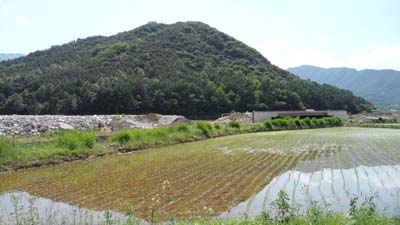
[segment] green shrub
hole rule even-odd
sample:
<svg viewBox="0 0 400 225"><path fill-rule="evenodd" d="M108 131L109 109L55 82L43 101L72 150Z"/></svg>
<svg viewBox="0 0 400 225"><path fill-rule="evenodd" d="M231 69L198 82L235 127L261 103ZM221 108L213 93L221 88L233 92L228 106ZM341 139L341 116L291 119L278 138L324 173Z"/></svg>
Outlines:
<svg viewBox="0 0 400 225"><path fill-rule="evenodd" d="M271 121L272 120L266 120L264 123L264 125L267 129L272 130L273 130L273 125Z"/></svg>
<svg viewBox="0 0 400 225"><path fill-rule="evenodd" d="M295 128L296 127L295 120L292 118L285 118L287 126L287 127L291 128Z"/></svg>
<svg viewBox="0 0 400 225"><path fill-rule="evenodd" d="M111 142L117 142L121 144L123 144L129 142L132 138L132 134L127 130L122 130L124 131L119 131L119 132L111 136L110 139Z"/></svg>
<svg viewBox="0 0 400 225"><path fill-rule="evenodd" d="M189 126L187 124L183 123L176 125L176 129L180 132L188 132L189 130Z"/></svg>
<svg viewBox="0 0 400 225"><path fill-rule="evenodd" d="M255 123L257 124L252 124L250 128L251 131L254 132L258 132L265 131L266 126L264 125L266 124L259 123Z"/></svg>
<svg viewBox="0 0 400 225"><path fill-rule="evenodd" d="M57 140L57 146L62 148L66 148L70 150L74 150L82 147L87 148L93 148L96 138L95 134L92 132L88 132L76 131L70 130L72 131L67 131L59 132Z"/></svg>
<svg viewBox="0 0 400 225"><path fill-rule="evenodd" d="M303 127L303 123L302 122L299 118L295 118L294 121L296 127L302 128Z"/></svg>
<svg viewBox="0 0 400 225"><path fill-rule="evenodd" d="M318 119L314 117L314 118L311 119L311 126L314 127L318 127L319 125L319 123Z"/></svg>
<svg viewBox="0 0 400 225"><path fill-rule="evenodd" d="M215 123L214 126L215 129L217 130L221 129L221 125L219 123Z"/></svg>
<svg viewBox="0 0 400 225"><path fill-rule="evenodd" d="M0 139L0 161L1 161L8 158L17 156L18 158L18 153L20 149L21 151L21 146L17 145L14 141L8 138L4 137L3 137L1 138Z"/></svg>
<svg viewBox="0 0 400 225"><path fill-rule="evenodd" d="M304 121L305 124L310 127L312 126L312 122L310 118L308 117L305 118L301 120Z"/></svg>
<svg viewBox="0 0 400 225"><path fill-rule="evenodd" d="M202 133L208 137L210 137L212 129L212 125L210 123L206 122L205 122L200 121L196 123L196 127L202 131Z"/></svg>
<svg viewBox="0 0 400 225"><path fill-rule="evenodd" d="M328 123L322 118L320 119L318 119L318 123L319 127L324 127L328 125Z"/></svg>
<svg viewBox="0 0 400 225"><path fill-rule="evenodd" d="M164 127L159 127L161 128L157 128L145 130L144 131L145 134L159 138L163 138L167 136L168 136L169 132L168 133L168 128Z"/></svg>
<svg viewBox="0 0 400 225"><path fill-rule="evenodd" d="M240 123L237 121L234 120L229 123L229 127L235 128L239 129L240 127Z"/></svg>

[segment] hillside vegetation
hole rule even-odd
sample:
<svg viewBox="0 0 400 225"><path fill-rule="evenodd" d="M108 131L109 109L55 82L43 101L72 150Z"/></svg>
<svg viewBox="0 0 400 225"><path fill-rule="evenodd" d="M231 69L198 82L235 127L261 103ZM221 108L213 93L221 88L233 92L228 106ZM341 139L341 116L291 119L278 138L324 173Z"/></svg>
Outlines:
<svg viewBox="0 0 400 225"><path fill-rule="evenodd" d="M359 71L349 68L331 68L327 69L311 66L301 66L299 67L289 68L288 71L297 75L304 79L308 79L323 84L327 84L352 91L355 95L363 97L378 107L383 108L400 108L400 87L400 71L390 70L363 70Z"/></svg>
<svg viewBox="0 0 400 225"><path fill-rule="evenodd" d="M59 46L54 46L47 50L34 52L24 57L0 63L0 113L7 114L136 114L154 112L164 114L179 114L194 118L217 115L222 112L256 110L286 110L310 108L321 109L343 109L355 113L371 109L371 104L362 98L356 97L349 91L341 90L334 87L303 80L273 65L256 50L205 24L198 22L180 22L172 25L150 23L130 31L108 37L98 36L81 39Z"/></svg>

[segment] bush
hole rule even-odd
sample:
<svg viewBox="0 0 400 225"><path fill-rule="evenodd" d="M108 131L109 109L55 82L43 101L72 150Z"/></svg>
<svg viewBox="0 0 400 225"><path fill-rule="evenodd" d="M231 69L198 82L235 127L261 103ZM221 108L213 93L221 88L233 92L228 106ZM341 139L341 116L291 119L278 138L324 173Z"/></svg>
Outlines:
<svg viewBox="0 0 400 225"><path fill-rule="evenodd" d="M250 128L251 131L254 132L260 132L265 131L265 125L261 124L262 123L258 123L256 124L252 124Z"/></svg>
<svg viewBox="0 0 400 225"><path fill-rule="evenodd" d="M200 121L196 123L196 127L202 131L202 133L208 137L210 137L212 129L212 125L210 123L206 122L205 122Z"/></svg>
<svg viewBox="0 0 400 225"><path fill-rule="evenodd" d="M285 120L288 127L291 128L295 128L296 127L295 122L296 121L292 118L286 118L283 120Z"/></svg>
<svg viewBox="0 0 400 225"><path fill-rule="evenodd" d="M229 127L235 128L239 129L240 127L240 123L237 121L234 120L229 123Z"/></svg>
<svg viewBox="0 0 400 225"><path fill-rule="evenodd" d="M214 126L214 128L218 130L221 129L221 125L217 123L215 123Z"/></svg>
<svg viewBox="0 0 400 225"><path fill-rule="evenodd" d="M311 119L311 126L314 127L318 127L319 125L319 123L318 119L314 117L314 118Z"/></svg>
<svg viewBox="0 0 400 225"><path fill-rule="evenodd" d="M124 130L122 131L121 131L111 136L110 139L111 142L117 142L121 144L127 143L128 142L132 139L132 135L129 131L125 130Z"/></svg>
<svg viewBox="0 0 400 225"><path fill-rule="evenodd" d="M83 147L89 148L93 148L96 138L94 133L92 132L72 131L63 131L58 134L57 145L58 147L67 148L70 150L74 150Z"/></svg>
<svg viewBox="0 0 400 225"><path fill-rule="evenodd" d="M189 126L187 124L183 123L176 125L176 129L180 132L188 132L189 130Z"/></svg>
<svg viewBox="0 0 400 225"><path fill-rule="evenodd" d="M303 127L303 123L302 122L299 118L295 118L294 121L296 127L302 128Z"/></svg>
<svg viewBox="0 0 400 225"><path fill-rule="evenodd" d="M311 127L312 125L311 119L308 117L305 118L301 120L305 122L304 123L308 126Z"/></svg>
<svg viewBox="0 0 400 225"><path fill-rule="evenodd" d="M273 125L271 121L272 120L266 120L264 123L265 127L270 130L273 130Z"/></svg>

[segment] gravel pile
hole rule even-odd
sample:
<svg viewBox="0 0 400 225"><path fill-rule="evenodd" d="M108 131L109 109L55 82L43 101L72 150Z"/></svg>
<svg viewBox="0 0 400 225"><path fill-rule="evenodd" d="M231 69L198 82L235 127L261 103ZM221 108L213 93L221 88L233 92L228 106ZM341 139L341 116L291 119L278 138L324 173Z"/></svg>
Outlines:
<svg viewBox="0 0 400 225"><path fill-rule="evenodd" d="M77 116L55 115L0 115L0 136L13 135L35 135L51 131L66 130L70 129L81 130L91 130L96 129L111 130L115 131L130 128L147 129L171 125L183 122L190 123L185 117L177 115L170 115L148 114L146 115L95 115Z"/></svg>

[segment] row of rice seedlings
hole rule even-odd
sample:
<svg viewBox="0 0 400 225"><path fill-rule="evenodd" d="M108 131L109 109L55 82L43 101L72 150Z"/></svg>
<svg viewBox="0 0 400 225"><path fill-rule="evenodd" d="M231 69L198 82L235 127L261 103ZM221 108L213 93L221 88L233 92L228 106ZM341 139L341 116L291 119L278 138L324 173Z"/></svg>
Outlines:
<svg viewBox="0 0 400 225"><path fill-rule="evenodd" d="M260 171L260 168L268 167L268 163L267 165L263 160L266 158L261 158L256 161L253 166L249 166L248 168L241 168L243 169L238 171L239 176L235 177L234 179L230 179L230 181L225 183L222 187L215 192L217 196L221 193L227 192L228 197L229 196L239 196L239 198L243 198L245 199L250 196L242 196L241 197L240 192L234 193L230 191L229 190L234 187L238 189L238 191L244 190L243 189L248 185L249 181L249 180L253 178L253 173L256 172Z"/></svg>
<svg viewBox="0 0 400 225"><path fill-rule="evenodd" d="M319 155L320 150L318 148L313 151L316 153L315 158L311 163L311 171L312 171L309 177L308 184L307 182L305 190L305 194L307 197L307 204L310 204L312 200L310 193L310 183L315 173L319 167L319 163L320 153Z"/></svg>
<svg viewBox="0 0 400 225"><path fill-rule="evenodd" d="M247 165L253 165L253 167L256 161L260 162L261 160L264 156L263 154L258 154L254 155L252 154L248 154L243 160L236 162L233 163L227 168L223 171L227 176L223 177L226 179L219 179L219 182L215 183L212 185L203 182L199 182L204 184L204 186L208 187L206 190L199 195L197 197L193 198L192 202L196 202L197 201L205 196L210 193L214 193L218 190L222 190L220 186L228 184L226 180L230 180L232 176L233 177L236 177L240 179L241 178L240 174L238 177L238 174L242 171L244 166ZM196 186L195 189L202 189L203 186ZM246 168L249 169L249 167ZM232 182L234 181L229 181Z"/></svg>
<svg viewBox="0 0 400 225"><path fill-rule="evenodd" d="M246 196L248 191L251 191L251 196L246 207L246 214L249 214L250 208L251 205L257 193L264 185L269 183L273 177L271 176L276 176L276 174L279 174L283 168L283 164L276 162L280 160L276 160L280 157L278 154L274 154L274 157L267 161L270 161L268 167L263 168L259 173L246 188L242 191L240 195L242 196ZM274 169L275 167L275 171L271 172L273 167ZM257 180L262 179L261 182ZM256 184L256 187L254 187L254 184Z"/></svg>
<svg viewBox="0 0 400 225"><path fill-rule="evenodd" d="M298 156L297 158L292 156L290 156L296 159L294 160L289 161L289 163L277 163L276 161L267 168L266 173L272 174L276 174L275 175L280 173L280 171L284 171L291 168L292 167L296 166L299 161L303 161L309 159L311 154L307 153L303 153L295 155ZM267 177L263 174L265 173L260 173L253 181L253 182L259 178L260 177ZM270 168L275 168L275 171L277 172L270 173ZM247 207L250 207L251 203L252 203L252 199L249 200ZM263 205L265 205L266 198L265 196L263 201L264 201ZM271 179L272 180L273 176L268 179L268 183ZM248 213L248 208L247 211Z"/></svg>
<svg viewBox="0 0 400 225"><path fill-rule="evenodd" d="M283 155L285 156L276 162L276 164L279 166L274 167L270 174L266 179L271 180L268 185L268 186L262 205L263 209L266 209L267 205L267 203L271 187L271 184L278 182L281 177L279 174L280 174L280 171L284 171L284 165L286 165L282 162L286 162L286 160L291 156L285 155Z"/></svg>
<svg viewBox="0 0 400 225"><path fill-rule="evenodd" d="M295 156L291 157L289 157L290 160L286 163L282 164L284 165L284 169L281 171L288 171L286 170L290 169L291 165L295 165L306 155L304 154L296 154ZM286 190L286 187L289 183L291 181L293 172L291 171L290 171L287 179L284 183L281 189L284 190Z"/></svg>
<svg viewBox="0 0 400 225"><path fill-rule="evenodd" d="M380 155L381 157L385 157L387 160L386 164L390 165L394 164L398 164L400 163L399 152L398 146L400 145L400 141L395 140L397 139L389 138L388 136L387 140L380 140L380 142L377 138L371 139L371 143L370 143L374 149L373 149L375 153ZM390 144L397 142L395 146ZM400 140L400 137L396 138Z"/></svg>
<svg viewBox="0 0 400 225"><path fill-rule="evenodd" d="M241 181L240 179L241 183L237 182L238 188L237 192L233 192L228 190L230 189L228 185L223 186L225 187L220 188L216 194L218 196L220 192L225 193L223 192L227 193L225 197L228 199L232 199L230 203L227 205L231 206L239 203L237 200L245 199L249 197L250 197L248 193L243 193L242 189L243 189L245 189L249 186L247 181L251 179L255 179L250 175L255 173L258 174L262 171L266 170L266 168L270 166L267 162L268 161L272 160L270 156L266 158L268 159L260 159L263 160L262 166L258 166L253 168L251 171L245 173L247 174L251 174L244 177ZM274 160L277 156L275 153L273 157ZM248 185L243 188L242 188L243 186L242 182L243 184ZM235 196L239 196L239 199L235 197ZM254 190L251 191L254 192Z"/></svg>
<svg viewBox="0 0 400 225"><path fill-rule="evenodd" d="M342 188L344 192L345 192L348 199L350 199L351 198L350 193L346 185L346 180L343 171L344 167L345 169L343 162L345 162L345 160L343 154L343 146L341 145L340 144L337 148L336 155L336 159L338 163L338 167L339 169L340 175L342 179L343 184Z"/></svg>
<svg viewBox="0 0 400 225"><path fill-rule="evenodd" d="M309 135L304 138L305 142L304 144L307 144L309 149L313 148L312 149L313 155L313 159L310 163L310 171L311 171L308 182L305 187L304 193L306 197L306 200L307 204L310 204L312 200L311 198L310 191L310 183L314 176L315 172L319 171L320 166L319 168L320 163L319 161L322 154L321 152L320 145L318 144L314 144L319 142L319 138L315 135Z"/></svg>
<svg viewBox="0 0 400 225"><path fill-rule="evenodd" d="M336 160L335 161L336 155L335 156L336 149L331 146L337 146L335 145L330 144L330 147L328 148L329 160L329 165L331 177L331 191L338 205L342 208L343 205L338 195L337 196L337 192L335 189L335 172L333 171L337 170L334 168L339 168Z"/></svg>
<svg viewBox="0 0 400 225"><path fill-rule="evenodd" d="M274 166L279 166L275 164L277 160L280 156L277 154L270 154L269 157L263 160L265 165L268 165L265 167L259 169L261 170L255 171L258 174L254 176L251 181L241 192L240 195L242 196L255 195L254 190L258 191L258 190L268 182L265 178L271 173L271 168L274 168Z"/></svg>
<svg viewBox="0 0 400 225"><path fill-rule="evenodd" d="M251 155L250 159L241 163L234 163L235 166L231 167L231 169L223 171L225 175L216 183L209 183L203 182L200 187L194 187L196 188L195 192L198 192L195 197L191 199L191 204L195 205L199 208L203 206L209 206L206 204L210 204L212 199L210 197L214 196L218 201L222 200L224 202L213 203L219 205L226 210L232 201L238 203L239 199L235 199L236 194L240 187L235 185L233 187L232 184L238 183L243 178L243 174L251 171L257 169L262 160L265 155L263 154L254 154L256 155L248 154ZM203 205L200 204L204 201Z"/></svg>
<svg viewBox="0 0 400 225"><path fill-rule="evenodd" d="M295 182L294 187L292 193L292 205L294 206L296 203L296 193L299 194L301 194L301 191L297 188L300 181L300 180L302 173L301 171L298 171L298 175L296 180L293 182ZM315 152L311 152L310 149L308 153L303 153L301 154L306 155L306 157L300 160L302 161L306 161L308 162L313 160L314 158L315 160Z"/></svg>
<svg viewBox="0 0 400 225"><path fill-rule="evenodd" d="M321 186L323 179L324 181L323 173L324 175L325 165L321 165L321 160L318 160L320 164L319 167L320 169L321 167L320 173L320 177L318 186L318 190L320 194L322 202L326 209L328 207L328 203L327 202L324 193L323 195L323 190L321 190ZM320 151L323 152L323 156L321 157L326 157L327 153L327 149L325 143Z"/></svg>
<svg viewBox="0 0 400 225"><path fill-rule="evenodd" d="M241 169L239 165L245 165L249 164L253 161L255 156L250 154L246 154L246 157L242 157L237 160L227 163L223 167L213 170L215 171L210 171L200 172L205 175L200 180L193 176L193 180L187 184L188 188L190 191L190 201L186 200L186 203L188 206L196 204L198 205L200 199L207 199L208 196L213 195L220 185L224 184L228 179L228 177L235 175L237 171ZM177 204L186 199L177 199L173 204ZM193 182L194 179L197 182ZM217 163L211 163L214 164L219 164Z"/></svg>
<svg viewBox="0 0 400 225"><path fill-rule="evenodd" d="M183 186L188 187L192 185L197 185L201 183L199 181L193 182L197 179L195 175L204 174L203 178L205 181L210 178L211 172L219 171L220 172L230 164L220 162L216 164L214 161L210 161L204 163L206 167L200 170L194 170L190 168L185 168L184 170L189 172L182 176L179 172L177 176L172 179L169 178L169 182L173 185L172 189L175 190L169 194L169 198L174 199L174 201L163 202L162 201L163 205L159 206L162 210L169 211L174 211L174 209L180 206L178 203L183 201L188 203L191 200L189 199L193 192L188 192L191 188L183 188ZM155 193L151 194L148 194L149 198L153 196L157 195L159 190L157 189ZM165 179L166 176L159 176L159 180ZM170 171L165 171L168 172Z"/></svg>
<svg viewBox="0 0 400 225"><path fill-rule="evenodd" d="M362 148L359 148L359 146L354 145L349 148L352 150L348 150L353 154L353 156L358 164L359 165L368 165L368 159L369 158L365 157L365 153L363 152ZM373 190L371 185L370 182L368 182L369 192L370 193L359 193L362 195L367 195L369 196L373 194ZM358 167L362 172L365 176L368 181L369 181L369 177L368 171L365 170L365 167L359 168L361 167ZM359 175L361 175L360 173ZM357 171L357 168L356 169Z"/></svg>
<svg viewBox="0 0 400 225"><path fill-rule="evenodd" d="M360 177L359 173L357 169L358 164L355 163L357 163L354 157L354 152L351 152L349 146L347 145L342 146L344 147L343 155L347 162L348 162L353 166L351 167L356 177L357 192L357 196L360 196L361 189L360 184Z"/></svg>

